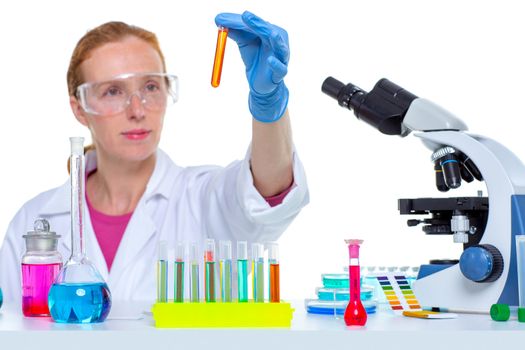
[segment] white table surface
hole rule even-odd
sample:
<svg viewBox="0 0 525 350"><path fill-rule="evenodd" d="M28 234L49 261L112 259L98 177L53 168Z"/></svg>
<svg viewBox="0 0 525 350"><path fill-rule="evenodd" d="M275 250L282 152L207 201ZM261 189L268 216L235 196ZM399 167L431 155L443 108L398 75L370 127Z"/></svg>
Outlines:
<svg viewBox="0 0 525 350"><path fill-rule="evenodd" d="M411 318L395 315L387 310L380 310L375 314L369 315L366 327L346 327L343 320L325 315L314 315L306 313L302 300L292 303L296 309L291 329L156 329L151 315L143 315L141 311L149 309L146 304L114 305L108 319L104 323L87 325L55 324L50 318L25 318L19 309L11 305L4 305L0 310L0 350L9 349L88 349L92 350L107 349L204 349L208 350L223 349L290 349L378 349L382 348L405 349L525 349L525 323L519 323L516 319L505 322L493 322L488 315L460 314L457 319L439 320L427 320ZM143 318L134 320L114 319L118 317L135 317L142 314Z"/></svg>

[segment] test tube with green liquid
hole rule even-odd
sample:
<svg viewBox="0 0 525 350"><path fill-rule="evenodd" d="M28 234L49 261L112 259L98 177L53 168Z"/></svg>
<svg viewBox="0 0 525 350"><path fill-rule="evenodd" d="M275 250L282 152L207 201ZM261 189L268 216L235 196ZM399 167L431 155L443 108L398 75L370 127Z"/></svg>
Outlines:
<svg viewBox="0 0 525 350"><path fill-rule="evenodd" d="M205 298L206 302L216 302L216 288L215 263L216 254L215 251L215 239L206 239L205 248L204 260L205 264Z"/></svg>
<svg viewBox="0 0 525 350"><path fill-rule="evenodd" d="M219 241L219 255L220 259L219 262L220 276L221 298L222 302L232 302L232 252L231 241Z"/></svg>
<svg viewBox="0 0 525 350"><path fill-rule="evenodd" d="M252 265L253 287L253 298L255 302L264 302L264 249L263 244L259 243L252 243Z"/></svg>
<svg viewBox="0 0 525 350"><path fill-rule="evenodd" d="M184 302L184 272L185 244L182 242L177 242L175 252L174 275L174 302Z"/></svg>
<svg viewBox="0 0 525 350"><path fill-rule="evenodd" d="M158 250L157 273L157 302L164 303L168 301L168 241L160 241L158 244Z"/></svg>
<svg viewBox="0 0 525 350"><path fill-rule="evenodd" d="M190 302L199 302L199 264L200 256L198 246L196 242L192 242L190 246L190 257L189 261L190 267Z"/></svg>
<svg viewBox="0 0 525 350"><path fill-rule="evenodd" d="M247 241L237 241L237 264L238 298L238 302L248 302L248 246Z"/></svg>

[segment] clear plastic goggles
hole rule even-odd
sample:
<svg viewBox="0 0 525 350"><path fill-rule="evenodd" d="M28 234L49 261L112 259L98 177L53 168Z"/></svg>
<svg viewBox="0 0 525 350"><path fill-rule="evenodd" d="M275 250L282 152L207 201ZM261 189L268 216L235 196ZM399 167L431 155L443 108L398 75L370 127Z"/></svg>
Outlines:
<svg viewBox="0 0 525 350"><path fill-rule="evenodd" d="M163 73L130 73L119 75L108 81L96 82L88 82L80 85L77 89L77 97L81 106L87 113L95 115L108 116L120 113L127 109L131 102L134 96L139 100L145 109L152 111L161 111L171 104L175 103L178 98L178 78L174 75Z"/></svg>

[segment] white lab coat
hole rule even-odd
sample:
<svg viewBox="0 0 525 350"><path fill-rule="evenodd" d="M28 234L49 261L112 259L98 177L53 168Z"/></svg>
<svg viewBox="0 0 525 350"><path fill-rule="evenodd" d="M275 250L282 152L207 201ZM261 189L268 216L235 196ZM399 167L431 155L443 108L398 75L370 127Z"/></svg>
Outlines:
<svg viewBox="0 0 525 350"><path fill-rule="evenodd" d="M86 253L108 284L114 301L144 300L153 301L156 296L156 277L157 245L160 240L166 240L172 248L176 241L197 242L202 248L205 238L266 242L277 239L309 200L307 185L303 168L294 151L293 171L295 184L280 206L271 207L254 187L249 164L250 149L243 161L235 161L226 167L211 166L179 167L162 151L158 150L155 168L144 193L129 222L119 246L110 273L92 227L88 212L86 208L85 233ZM40 194L26 203L18 212L10 224L0 252L0 283L6 302L21 302L21 257L25 251L25 242L22 236L32 229L34 220L41 217L49 221L52 230L61 235L58 248L65 261L69 258L71 241L70 224L70 186L68 181L61 186ZM89 152L86 156L86 173L96 168L96 152Z"/></svg>

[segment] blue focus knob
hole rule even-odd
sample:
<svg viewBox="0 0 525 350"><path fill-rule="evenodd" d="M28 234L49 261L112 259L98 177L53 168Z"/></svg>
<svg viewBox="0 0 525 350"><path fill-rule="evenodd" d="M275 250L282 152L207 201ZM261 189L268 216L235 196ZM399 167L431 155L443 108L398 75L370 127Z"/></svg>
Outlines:
<svg viewBox="0 0 525 350"><path fill-rule="evenodd" d="M475 282L492 282L497 280L502 274L504 265L502 255L496 247L488 244L478 245L467 248L462 254L459 263L462 274L467 278Z"/></svg>

